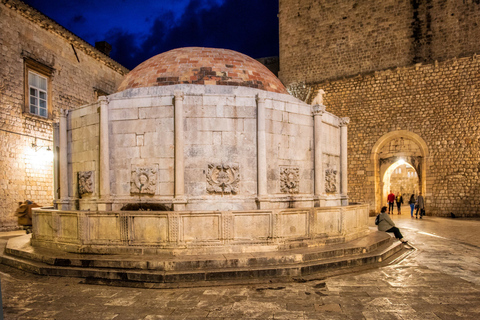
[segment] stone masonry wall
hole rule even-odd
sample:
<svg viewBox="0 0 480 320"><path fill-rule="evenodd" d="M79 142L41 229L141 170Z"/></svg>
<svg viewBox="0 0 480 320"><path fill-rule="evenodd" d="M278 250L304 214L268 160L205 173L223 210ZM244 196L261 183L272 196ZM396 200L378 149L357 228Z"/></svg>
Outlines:
<svg viewBox="0 0 480 320"><path fill-rule="evenodd" d="M19 1L10 1L2 0L0 5L0 136L2 143L0 150L0 230L8 230L16 227L16 220L13 214L18 202L28 199L35 201L41 205L51 205L53 197L52 153L45 153L47 145L52 147L52 124L57 121L60 108L71 109L84 104L92 102L96 99L96 90L112 94L127 71L124 67L98 52L92 47L54 22ZM51 86L51 99L52 117L48 119L35 116L24 111L25 97L24 81L25 63L24 59L31 59L52 69ZM32 147L32 143L44 147L35 151ZM50 160L40 160L48 156Z"/></svg>
<svg viewBox="0 0 480 320"><path fill-rule="evenodd" d="M342 0L337 1L317 0L279 0L280 51L280 78L285 85L295 82L315 82L395 67L402 67L421 62L442 61L449 58L467 56L480 51L480 23L480 2L476 0L386 0L364 1Z"/></svg>
<svg viewBox="0 0 480 320"><path fill-rule="evenodd" d="M327 110L338 116L347 116L351 118L348 137L348 194L351 202L366 202L373 206L375 201L373 164L371 158L372 149L377 141L386 133L398 130L406 130L417 134L426 142L429 154L426 170L426 213L445 216L452 212L459 216L480 216L480 180L479 176L480 164L480 59L476 56L457 59L453 59L442 62L395 69L333 81L325 81L314 86L315 92L320 89L325 90L324 100Z"/></svg>

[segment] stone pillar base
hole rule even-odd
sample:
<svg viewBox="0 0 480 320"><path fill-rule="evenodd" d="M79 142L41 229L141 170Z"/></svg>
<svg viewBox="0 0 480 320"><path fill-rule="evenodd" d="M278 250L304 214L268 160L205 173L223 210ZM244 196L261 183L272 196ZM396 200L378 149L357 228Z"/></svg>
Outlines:
<svg viewBox="0 0 480 320"><path fill-rule="evenodd" d="M314 201L314 207L322 207L326 206L326 196L315 196Z"/></svg>
<svg viewBox="0 0 480 320"><path fill-rule="evenodd" d="M348 200L348 196L344 195L342 195L341 198L341 205L343 206L347 206L349 202Z"/></svg>
<svg viewBox="0 0 480 320"><path fill-rule="evenodd" d="M261 209L259 210L266 209L271 209L272 207L270 200L268 197L257 197L255 200L257 204L257 209Z"/></svg>
<svg viewBox="0 0 480 320"><path fill-rule="evenodd" d="M97 202L97 210L100 211L112 211L112 201L101 201Z"/></svg>
<svg viewBox="0 0 480 320"><path fill-rule="evenodd" d="M54 208L58 210L69 210L73 209L71 207L70 201L67 199L62 199L60 200L54 200Z"/></svg>
<svg viewBox="0 0 480 320"><path fill-rule="evenodd" d="M178 198L173 200L173 211L181 211L186 210L186 208L187 200L183 198Z"/></svg>

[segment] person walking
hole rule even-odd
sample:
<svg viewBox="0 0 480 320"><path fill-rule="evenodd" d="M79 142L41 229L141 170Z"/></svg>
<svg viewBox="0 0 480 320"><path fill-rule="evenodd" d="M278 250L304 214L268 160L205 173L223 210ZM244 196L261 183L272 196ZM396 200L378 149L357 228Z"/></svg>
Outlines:
<svg viewBox="0 0 480 320"><path fill-rule="evenodd" d="M395 196L391 190L389 195L388 193L387 200L389 206L388 209L388 214L393 214L395 198Z"/></svg>
<svg viewBox="0 0 480 320"><path fill-rule="evenodd" d="M416 202L414 194L412 194L410 198L408 203L409 203L411 210L411 216L413 219L413 213L415 206L415 202Z"/></svg>
<svg viewBox="0 0 480 320"><path fill-rule="evenodd" d="M387 207L385 206L381 208L381 212L379 215L379 222L377 226L379 231L383 231L387 232L392 233L394 234L395 238L399 239L402 243L407 243L400 231L395 225L393 221L391 219L386 212L387 211Z"/></svg>
<svg viewBox="0 0 480 320"><path fill-rule="evenodd" d="M416 214L415 214L417 219L418 218L418 214L420 210L420 218L421 220L423 215L424 216L425 215L424 204L424 199L421 192L420 192L417 198L417 205Z"/></svg>
<svg viewBox="0 0 480 320"><path fill-rule="evenodd" d="M401 213L401 206L403 203L403 197L400 192L396 197L396 201L398 214L399 216Z"/></svg>

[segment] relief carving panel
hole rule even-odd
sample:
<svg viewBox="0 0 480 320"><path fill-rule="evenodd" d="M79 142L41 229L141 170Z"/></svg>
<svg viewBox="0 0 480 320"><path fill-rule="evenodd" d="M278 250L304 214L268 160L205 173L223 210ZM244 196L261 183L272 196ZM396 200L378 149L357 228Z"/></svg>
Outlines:
<svg viewBox="0 0 480 320"><path fill-rule="evenodd" d="M325 191L328 193L336 193L337 191L337 170L331 168L325 170Z"/></svg>
<svg viewBox="0 0 480 320"><path fill-rule="evenodd" d="M206 176L208 185L207 186L207 193L233 194L238 193L238 186L240 179L239 168L238 164L212 164L212 163L208 165Z"/></svg>
<svg viewBox="0 0 480 320"><path fill-rule="evenodd" d="M93 193L94 191L94 176L93 171L82 171L84 172L79 172L77 173L78 183L78 191L80 196L85 195L83 194Z"/></svg>
<svg viewBox="0 0 480 320"><path fill-rule="evenodd" d="M140 167L132 168L131 175L131 187L130 192L136 194L156 194L157 178L157 174L158 170L156 166L153 167Z"/></svg>
<svg viewBox="0 0 480 320"><path fill-rule="evenodd" d="M299 191L299 168L297 167L280 167L280 186L281 192L286 193L298 193Z"/></svg>

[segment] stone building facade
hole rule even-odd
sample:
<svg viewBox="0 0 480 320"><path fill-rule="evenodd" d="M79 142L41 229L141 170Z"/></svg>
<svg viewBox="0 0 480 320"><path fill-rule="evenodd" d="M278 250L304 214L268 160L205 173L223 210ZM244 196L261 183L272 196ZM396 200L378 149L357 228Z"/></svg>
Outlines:
<svg viewBox="0 0 480 320"><path fill-rule="evenodd" d="M0 147L0 230L8 230L16 227L16 219L13 214L18 202L30 199L41 205L51 205L54 197L53 170L53 124L57 122L60 109L73 109L78 106L96 101L98 96L114 92L128 70L81 39L29 6L18 0L1 0L0 6L0 139L2 143Z"/></svg>
<svg viewBox="0 0 480 320"><path fill-rule="evenodd" d="M459 216L480 216L479 182L480 156L480 105L480 61L476 54L480 51L480 25L480 3L474 0L380 1L344 1L280 0L280 78L289 89L302 99L311 102L318 92L324 91L323 100L327 110L337 115L350 117L348 144L348 193L351 201L370 203L371 210L379 210L385 202L382 192L384 176L397 161L404 160L417 170L419 181L419 190L425 196L427 214L445 216L452 212Z"/></svg>

